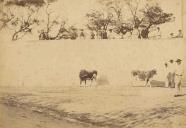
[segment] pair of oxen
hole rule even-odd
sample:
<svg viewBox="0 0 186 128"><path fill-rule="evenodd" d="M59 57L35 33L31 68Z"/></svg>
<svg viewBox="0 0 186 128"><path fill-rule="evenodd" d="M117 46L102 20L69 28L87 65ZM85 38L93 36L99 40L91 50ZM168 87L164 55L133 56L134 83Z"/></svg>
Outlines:
<svg viewBox="0 0 186 128"><path fill-rule="evenodd" d="M154 69L149 71L145 71L133 70L132 72L132 76L136 78L137 79L138 79L142 80L146 82L145 86L149 86L148 85L151 87L150 81L154 76L155 75L157 74L157 71ZM89 80L91 80L91 84L92 83L94 79L96 82L98 72L96 70L90 71L88 71L84 69L80 71L79 75L80 81L80 86L84 80L86 86L86 81Z"/></svg>

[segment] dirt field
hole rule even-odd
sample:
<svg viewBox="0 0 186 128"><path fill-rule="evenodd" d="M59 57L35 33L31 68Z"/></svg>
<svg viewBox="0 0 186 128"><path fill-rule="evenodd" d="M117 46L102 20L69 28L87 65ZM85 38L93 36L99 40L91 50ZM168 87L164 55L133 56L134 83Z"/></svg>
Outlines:
<svg viewBox="0 0 186 128"><path fill-rule="evenodd" d="M1 87L1 103L11 106L27 109L32 111L59 119L63 119L74 122L80 122L98 127L123 128L121 127L132 128L163 128L167 127L172 128L185 128L186 124L185 119L186 121L186 88L183 88L182 92L183 96L178 97L174 97L175 89L154 87L152 88L138 87L106 86L72 87L58 87L54 88L50 87L30 88L23 88Z"/></svg>
<svg viewBox="0 0 186 128"><path fill-rule="evenodd" d="M0 116L0 127L3 128L94 128L93 126L81 124L79 123L74 123L61 119L56 119L52 117L48 116L44 115L46 114L41 114L36 112L21 108L13 106L9 106L4 104L0 104L1 115Z"/></svg>
<svg viewBox="0 0 186 128"><path fill-rule="evenodd" d="M131 71L136 69L143 70L157 69L157 74L153 79L157 81L161 81L161 86L165 79L165 72L164 63L170 59L182 58L185 62L185 55L186 44L180 39L171 40L129 40L119 40L109 41L105 40L97 41L78 40L76 41L52 41L46 42L42 41L12 42L3 42L0 46L0 94L1 104L5 105L3 112L8 115L11 111L7 110L15 106L15 111L11 112L17 114L16 108L23 112L30 111L36 113L43 114L51 119L45 119L39 116L39 119L48 121L55 119L59 120L63 119L72 122L77 123L80 128L85 126L113 128L186 128L186 88L182 89L182 96L178 97L174 97L176 92L175 89L154 87L159 85L155 82L153 88L145 88L141 82L132 84L131 79ZM96 69L98 72L97 86L95 82L92 86L80 87L78 74L81 69ZM74 126L64 123L65 128ZM186 80L184 77L182 85L186 85ZM58 121L55 123L47 124L50 126L55 125ZM32 121L33 127L37 121ZM1 118L9 118L9 115ZM38 125L42 127L45 128L45 125ZM60 127L63 123L55 127ZM20 117L19 114L14 117ZM31 114L27 116L36 116ZM186 69L185 63L183 68ZM81 126L79 123L85 124ZM14 122L20 122L16 120Z"/></svg>

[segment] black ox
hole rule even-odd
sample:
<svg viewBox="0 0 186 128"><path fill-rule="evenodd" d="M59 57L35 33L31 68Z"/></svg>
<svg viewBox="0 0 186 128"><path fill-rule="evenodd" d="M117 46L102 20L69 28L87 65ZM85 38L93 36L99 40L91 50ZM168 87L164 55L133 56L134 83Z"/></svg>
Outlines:
<svg viewBox="0 0 186 128"><path fill-rule="evenodd" d="M80 71L79 75L80 81L80 86L84 80L86 86L86 81L89 80L91 80L91 84L92 83L94 79L95 81L97 77L97 73L98 74L96 70L90 71L84 70L84 69Z"/></svg>

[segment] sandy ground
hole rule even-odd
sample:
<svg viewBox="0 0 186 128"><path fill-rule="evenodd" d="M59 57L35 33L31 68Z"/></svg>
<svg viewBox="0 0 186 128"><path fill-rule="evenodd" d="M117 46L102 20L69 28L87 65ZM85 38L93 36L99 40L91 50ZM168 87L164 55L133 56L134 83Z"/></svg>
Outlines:
<svg viewBox="0 0 186 128"><path fill-rule="evenodd" d="M25 109L34 112L47 115L52 118L59 119L64 119L75 123L79 122L92 125L95 127L101 127L120 128L124 127L129 128L168 128L185 128L186 124L185 119L186 121L186 88L182 88L182 96L178 97L174 97L175 91L174 89L155 87L150 88L140 87L133 87L113 86L96 86L76 87L78 86L70 87L71 86L63 87L49 87L25 88L21 87L17 88L9 87L1 87L1 103L11 106L22 108L22 112L25 112ZM9 111L8 107L4 113ZM7 116L1 118L3 118L7 119ZM17 115L18 118L22 116ZM51 124L55 124L55 122Z"/></svg>
<svg viewBox="0 0 186 128"><path fill-rule="evenodd" d="M20 108L21 113L29 111L46 115L53 121L53 118L60 120L63 119L74 123L81 127L80 123L97 127L124 128L186 128L186 96L174 97L176 91L173 89L159 87L147 88L143 87L144 83L131 83L131 71L136 69L143 70L148 70L156 68L158 73L153 79L157 81L165 81L165 73L164 63L170 59L182 58L185 62L185 50L186 46L183 40L179 39L172 40L113 40L115 41L100 40L88 41L90 40L64 41L29 41L5 42L0 45L0 95L1 103L16 108ZM94 83L92 86L80 87L78 74L81 69L98 70L98 74L97 87ZM6 107L5 111L8 116L2 117L6 120L10 120L8 112L13 113ZM55 120L54 123L46 124L50 126L58 124ZM184 77L182 85L186 85L186 80ZM186 94L186 88L183 88L182 94ZM31 121L35 127L35 120ZM17 118L21 117L17 112ZM184 69L186 69L186 64L184 64ZM44 120L41 116L38 121L41 119ZM72 126L65 123L67 126ZM32 117L34 115L28 115Z"/></svg>
<svg viewBox="0 0 186 128"><path fill-rule="evenodd" d="M1 113L0 118L0 127L3 128L94 128L87 125L84 125L76 123L69 122L65 120L61 119L57 119L47 116L43 115L45 114L40 114L32 111L28 111L28 110L2 104L0 104Z"/></svg>

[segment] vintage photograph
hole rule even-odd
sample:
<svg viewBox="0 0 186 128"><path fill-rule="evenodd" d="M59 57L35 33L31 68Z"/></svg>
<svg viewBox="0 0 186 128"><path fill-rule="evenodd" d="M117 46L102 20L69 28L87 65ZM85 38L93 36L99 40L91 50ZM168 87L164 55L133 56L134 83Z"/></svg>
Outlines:
<svg viewBox="0 0 186 128"><path fill-rule="evenodd" d="M0 128L186 128L186 80L185 76L186 64L186 54L185 29L184 21L186 12L184 0L0 0Z"/></svg>

